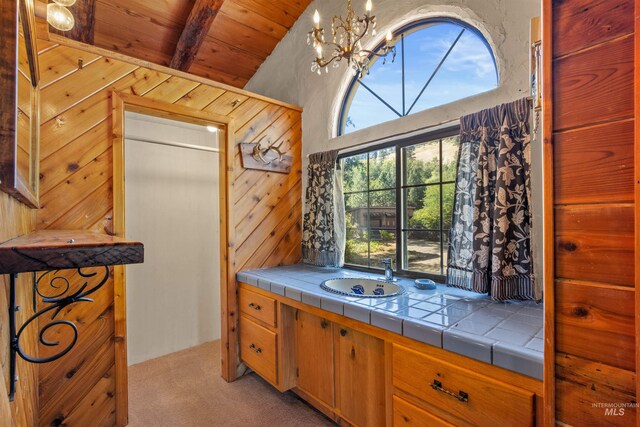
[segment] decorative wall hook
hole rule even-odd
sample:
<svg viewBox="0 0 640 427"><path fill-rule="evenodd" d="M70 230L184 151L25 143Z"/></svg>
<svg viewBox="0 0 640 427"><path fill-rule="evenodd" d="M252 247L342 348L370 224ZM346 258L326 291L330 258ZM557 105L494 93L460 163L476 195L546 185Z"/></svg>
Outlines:
<svg viewBox="0 0 640 427"><path fill-rule="evenodd" d="M281 162L284 154L280 151L283 141L276 145L273 143L268 144L266 148L262 148L261 142L267 136L265 135L256 143L254 147L252 152L254 159L260 161L266 165L270 164L273 162Z"/></svg>
<svg viewBox="0 0 640 427"><path fill-rule="evenodd" d="M285 142L284 140L274 142L270 142L266 135L263 135L256 143L240 143L242 163L243 167L247 169L253 169L271 171L281 173L289 173L291 169L293 158L284 154L282 147ZM262 143L266 138L266 145ZM286 140L288 144L290 141Z"/></svg>

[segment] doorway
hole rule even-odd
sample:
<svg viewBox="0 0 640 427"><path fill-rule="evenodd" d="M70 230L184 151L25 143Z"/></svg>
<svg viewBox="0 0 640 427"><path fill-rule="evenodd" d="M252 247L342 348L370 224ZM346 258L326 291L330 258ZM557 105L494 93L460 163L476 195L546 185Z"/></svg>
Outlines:
<svg viewBox="0 0 640 427"><path fill-rule="evenodd" d="M145 263L127 268L127 286L128 364L132 365L204 343L220 339L220 230L218 129L214 126L204 126L132 112L126 112L124 154L126 239L145 242Z"/></svg>

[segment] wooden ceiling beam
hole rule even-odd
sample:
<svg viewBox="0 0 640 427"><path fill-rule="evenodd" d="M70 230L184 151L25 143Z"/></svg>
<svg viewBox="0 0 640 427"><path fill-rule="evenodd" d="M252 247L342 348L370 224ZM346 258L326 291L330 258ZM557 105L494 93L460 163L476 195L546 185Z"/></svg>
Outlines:
<svg viewBox="0 0 640 427"><path fill-rule="evenodd" d="M222 5L225 0L196 0L177 44L175 52L170 63L170 67L182 71L188 71L196 56L199 49L208 33L210 28Z"/></svg>
<svg viewBox="0 0 640 427"><path fill-rule="evenodd" d="M69 31L63 32L50 27L50 32L56 33L68 38L87 44L94 44L95 12L96 4L96 0L77 0L76 3L68 8L75 18L75 26Z"/></svg>

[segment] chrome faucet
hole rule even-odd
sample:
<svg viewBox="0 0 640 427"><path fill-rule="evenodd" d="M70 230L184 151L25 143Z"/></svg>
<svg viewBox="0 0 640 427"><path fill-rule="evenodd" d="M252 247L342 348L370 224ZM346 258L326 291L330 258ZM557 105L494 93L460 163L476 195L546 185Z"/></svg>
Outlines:
<svg viewBox="0 0 640 427"><path fill-rule="evenodd" d="M380 262L384 265L385 271L384 276L385 274L385 276L384 280L390 282L396 281L397 280L393 277L392 260L391 258L383 258Z"/></svg>

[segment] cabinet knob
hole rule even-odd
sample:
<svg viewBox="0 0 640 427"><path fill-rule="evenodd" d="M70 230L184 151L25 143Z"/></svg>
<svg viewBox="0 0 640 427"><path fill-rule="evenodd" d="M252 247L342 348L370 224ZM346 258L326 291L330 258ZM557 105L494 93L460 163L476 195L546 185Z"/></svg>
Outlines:
<svg viewBox="0 0 640 427"><path fill-rule="evenodd" d="M326 329L328 325L328 322L327 321L323 319L321 322L321 327L322 329Z"/></svg>
<svg viewBox="0 0 640 427"><path fill-rule="evenodd" d="M347 335L347 330L343 328L340 331L341 336L343 336L343 337Z"/></svg>

